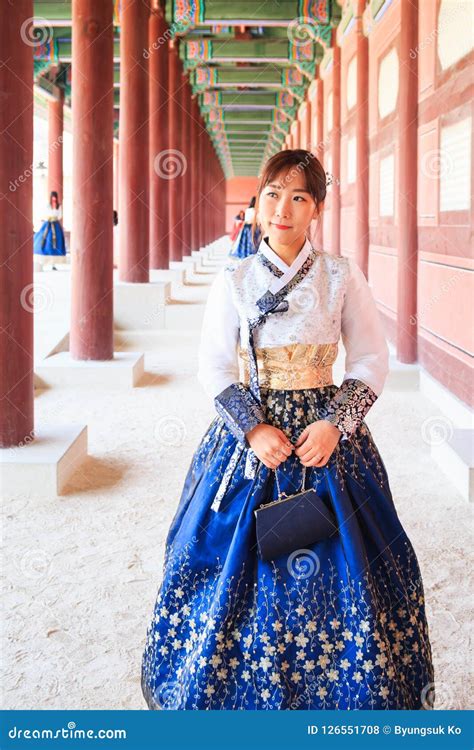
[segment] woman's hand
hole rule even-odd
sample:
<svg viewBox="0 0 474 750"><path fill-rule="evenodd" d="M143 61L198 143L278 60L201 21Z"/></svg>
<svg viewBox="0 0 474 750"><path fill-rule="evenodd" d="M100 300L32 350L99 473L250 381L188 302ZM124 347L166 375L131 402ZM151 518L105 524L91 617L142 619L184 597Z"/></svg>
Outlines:
<svg viewBox="0 0 474 750"><path fill-rule="evenodd" d="M304 466L313 466L322 467L327 463L338 442L341 437L341 433L337 427L329 422L324 420L319 420L307 426L298 439L295 452Z"/></svg>
<svg viewBox="0 0 474 750"><path fill-rule="evenodd" d="M275 469L293 452L293 446L284 433L280 429L268 424L264 423L258 425L250 431L246 433L246 437L252 449L259 459L268 468Z"/></svg>

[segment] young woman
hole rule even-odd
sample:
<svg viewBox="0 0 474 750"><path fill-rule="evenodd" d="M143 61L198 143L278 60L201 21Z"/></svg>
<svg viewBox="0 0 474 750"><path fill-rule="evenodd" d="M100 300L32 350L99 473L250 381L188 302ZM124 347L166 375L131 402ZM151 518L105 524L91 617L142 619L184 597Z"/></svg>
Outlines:
<svg viewBox="0 0 474 750"><path fill-rule="evenodd" d="M420 709L433 707L433 670L422 580L415 552L397 516L384 463L363 418L381 393L388 370L388 350L377 311L365 277L354 261L314 249L306 237L312 220L321 216L326 190L326 176L320 162L307 150L283 150L268 161L259 182L257 208L264 235L256 254L222 271L212 285L205 313L200 350L199 378L218 410L194 456L185 481L181 499L167 537L163 578L147 637L142 666L142 691L150 709L342 709ZM258 556L254 510L284 494L295 494L305 481L333 511L337 522L337 534L271 560ZM341 335L346 352L344 382L334 385L331 373Z"/></svg>
<svg viewBox="0 0 474 750"><path fill-rule="evenodd" d="M47 212L47 217L43 222L40 229L34 235L34 254L45 256L66 256L66 248L63 230L60 222L62 218L62 209L59 203L57 191L52 191L50 195L50 200Z"/></svg>
<svg viewBox="0 0 474 750"><path fill-rule="evenodd" d="M245 258L256 253L260 237L260 229L255 224L255 207L256 197L252 196L249 205L244 214L244 222L231 248L230 256L241 259Z"/></svg>

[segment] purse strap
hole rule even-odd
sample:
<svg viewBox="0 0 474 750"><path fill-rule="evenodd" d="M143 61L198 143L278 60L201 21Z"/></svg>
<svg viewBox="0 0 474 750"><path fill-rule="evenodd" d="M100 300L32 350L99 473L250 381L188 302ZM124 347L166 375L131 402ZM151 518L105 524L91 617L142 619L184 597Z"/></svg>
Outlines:
<svg viewBox="0 0 474 750"><path fill-rule="evenodd" d="M282 495L282 494L279 482L278 477L277 469L274 469L275 477L277 486L278 494L278 499L281 499ZM302 481L301 492L305 490L306 468L308 467L304 466L303 468L302 477Z"/></svg>

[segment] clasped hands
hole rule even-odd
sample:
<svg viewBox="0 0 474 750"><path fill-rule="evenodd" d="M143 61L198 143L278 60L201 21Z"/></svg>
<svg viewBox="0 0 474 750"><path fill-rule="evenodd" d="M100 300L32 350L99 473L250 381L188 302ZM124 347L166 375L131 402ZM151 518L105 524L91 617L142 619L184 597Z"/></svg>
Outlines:
<svg viewBox="0 0 474 750"><path fill-rule="evenodd" d="M312 466L321 467L327 463L341 437L341 433L336 426L325 420L319 420L306 427L299 437L294 447L282 430L269 424L261 423L245 434L249 444L259 460L268 468L275 469L290 456L293 450L300 460L303 466L308 467Z"/></svg>

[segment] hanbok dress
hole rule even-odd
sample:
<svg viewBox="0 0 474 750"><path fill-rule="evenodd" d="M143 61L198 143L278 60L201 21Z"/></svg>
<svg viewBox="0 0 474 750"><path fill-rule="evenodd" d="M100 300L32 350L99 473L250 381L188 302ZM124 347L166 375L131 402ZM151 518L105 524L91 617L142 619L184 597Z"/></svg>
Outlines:
<svg viewBox="0 0 474 750"><path fill-rule="evenodd" d="M242 259L247 257L256 253L260 241L261 233L259 227L256 228L255 237L253 237L253 222L255 214L255 210L252 206L245 210L244 222L231 248L229 256Z"/></svg>
<svg viewBox="0 0 474 750"><path fill-rule="evenodd" d="M238 216L236 216L234 220L234 224L230 237L231 242L234 243L238 236L244 224L244 219L242 219Z"/></svg>
<svg viewBox="0 0 474 750"><path fill-rule="evenodd" d="M63 229L61 224L62 214L62 209L60 205L57 209L49 206L47 210L47 217L42 223L41 227L34 235L34 254L48 256L66 256L66 247Z"/></svg>
<svg viewBox="0 0 474 750"><path fill-rule="evenodd" d="M147 633L142 662L142 691L149 709L193 710L425 709L434 706L434 677L422 579L415 551L398 517L385 466L364 417L382 391L388 370L388 351L377 309L364 275L354 260L315 250L307 240L291 267L284 263L263 238L256 254L219 272L211 288L205 312L200 345L198 378L214 401L217 413L195 451L166 541L163 577ZM261 560L256 545L255 509L278 498L275 473L258 460L244 434L263 421L279 427L294 444L306 425L322 418L337 426L342 436L325 467L306 467L306 481L333 510L338 524L337 535L276 559ZM294 452L277 470L281 491L289 495L298 491L302 483L302 464ZM346 351L344 380L339 387L333 383L332 370L341 336ZM255 396L255 377L261 397Z"/></svg>

